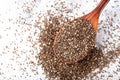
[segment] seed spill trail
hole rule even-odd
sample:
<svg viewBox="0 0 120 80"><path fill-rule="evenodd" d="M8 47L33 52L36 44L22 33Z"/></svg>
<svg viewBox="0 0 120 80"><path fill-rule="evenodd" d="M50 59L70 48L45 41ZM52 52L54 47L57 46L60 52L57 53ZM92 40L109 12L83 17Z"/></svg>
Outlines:
<svg viewBox="0 0 120 80"><path fill-rule="evenodd" d="M0 80L35 80L43 78L45 76L38 76L42 74L42 70L39 69L37 65L37 61L36 58L38 52L39 54L39 40L38 42L39 29L34 27L33 24L34 20L34 16L31 17L31 15L35 15L35 12L31 12L35 9L31 10L34 6L37 6L35 1L33 0L26 1L24 0L20 0L22 1L14 0L10 1L4 0L6 1L0 2L0 4L2 7L0 6L0 10L4 10L2 11L4 12L0 11L0 46Z"/></svg>

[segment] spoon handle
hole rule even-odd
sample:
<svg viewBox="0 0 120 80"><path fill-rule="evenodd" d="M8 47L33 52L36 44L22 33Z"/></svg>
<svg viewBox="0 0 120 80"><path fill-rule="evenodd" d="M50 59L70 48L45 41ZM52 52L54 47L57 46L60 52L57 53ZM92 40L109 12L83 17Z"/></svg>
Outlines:
<svg viewBox="0 0 120 80"><path fill-rule="evenodd" d="M97 32L98 28L98 21L100 14L102 10L110 0L101 0L101 1L95 9L91 12L79 18L81 18L86 19L90 21L93 25L96 32Z"/></svg>

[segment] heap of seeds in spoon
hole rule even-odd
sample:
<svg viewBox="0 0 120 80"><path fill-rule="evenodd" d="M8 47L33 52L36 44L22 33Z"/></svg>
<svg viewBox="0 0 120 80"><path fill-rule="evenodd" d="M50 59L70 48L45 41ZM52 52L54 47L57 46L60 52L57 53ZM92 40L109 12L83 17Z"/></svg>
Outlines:
<svg viewBox="0 0 120 80"><path fill-rule="evenodd" d="M88 55L90 50L94 48L93 47L95 44L95 38L96 34L92 24L88 21L84 19L77 19L72 22L67 23L63 25L59 31L60 32L57 32L55 37L53 46L54 50L54 55L60 59L62 60L60 61L69 62L75 62L81 60L86 56Z"/></svg>

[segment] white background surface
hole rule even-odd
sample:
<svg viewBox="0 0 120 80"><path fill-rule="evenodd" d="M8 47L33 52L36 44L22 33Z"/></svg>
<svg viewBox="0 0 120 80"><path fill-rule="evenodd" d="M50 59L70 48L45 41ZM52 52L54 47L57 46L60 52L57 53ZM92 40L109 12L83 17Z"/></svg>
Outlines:
<svg viewBox="0 0 120 80"><path fill-rule="evenodd" d="M36 0L36 3L35 0L0 0L0 80L38 80L42 79L43 80L45 79L45 76L42 74L43 72L39 65L38 67L37 65L37 61L35 57L39 52L39 44L37 44L38 40L39 33L39 29L36 27L34 27L35 21L36 20L38 15L44 14L46 11L47 10L51 9L52 10L49 6L53 4L54 4L53 0ZM109 39L110 42L116 44L114 45L119 46L120 44L120 1L115 0L111 0L102 13L99 20L99 23L103 20L103 23L98 25L100 26L98 27L103 29L99 31L101 32L98 34L97 41L99 44L104 46L107 45L107 48L105 49L110 50L115 48L111 45L109 47L107 42L103 44L102 40L104 37L104 40L109 40L107 39L109 36L107 32L106 35L103 31L104 29L107 30L107 29L110 30L114 37ZM72 13L68 15L72 15L76 17L81 16L82 16L84 11L85 15L87 13L94 9L99 2L101 0L63 0L61 1L65 1L68 8L72 9ZM107 76L110 74L114 74L114 75L113 78L108 79L111 80L119 80L120 78L120 72L117 73L119 74L115 74L113 72L120 68L120 67L116 67L120 65L119 62L118 64L120 58L119 57L115 63L111 63L109 68L105 68L105 69L107 72L103 74L103 73L98 74L101 75L107 75L101 80L107 80ZM74 8L76 4L80 4L78 3L82 4L80 8ZM118 29L116 29L113 33L112 29L117 27L118 25ZM109 18L113 18L114 21L106 20ZM113 16L116 12L117 16L114 18ZM70 3L73 3L73 6L70 5ZM110 25L111 24L115 27L111 27ZM117 35L117 37L116 37L113 35ZM48 7L45 6L48 5ZM27 7L28 5L29 9ZM78 15L75 14L77 13ZM25 24L23 23L26 22ZM106 27L104 28L101 27Z"/></svg>

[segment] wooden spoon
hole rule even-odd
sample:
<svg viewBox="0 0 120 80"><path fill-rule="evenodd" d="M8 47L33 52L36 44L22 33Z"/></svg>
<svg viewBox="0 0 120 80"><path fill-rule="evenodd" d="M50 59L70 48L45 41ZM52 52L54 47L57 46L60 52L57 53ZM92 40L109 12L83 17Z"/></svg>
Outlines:
<svg viewBox="0 0 120 80"><path fill-rule="evenodd" d="M83 16L76 19L72 21L68 22L70 26L71 24L73 27L74 23L74 21L76 25L76 22L82 19L86 20L90 22L91 22L92 26L93 25L95 32L96 33L97 33L98 27L98 21L100 14L102 10L109 1L110 0L101 0L100 4L91 12L86 15ZM60 56L56 53L60 53L55 50L57 49L54 50L54 54L57 58L61 59L60 60L61 61L66 64L74 64L76 62L80 61L82 58L79 60L71 62L72 61L62 61L64 60L60 58ZM56 42L58 38L58 35L59 37L61 33L62 35L61 31L62 33L62 29L59 29L61 30L57 33L56 34L53 45L53 47L56 47L57 42ZM88 55L86 54L82 56L83 58ZM65 26L62 26L62 28L65 28ZM86 35L90 35L92 34L88 34ZM60 43L62 43L61 41ZM64 45L63 43L62 45ZM83 20L83 22L84 22L84 21ZM75 27L76 27L77 26L75 26ZM67 28L68 28L68 27L67 26ZM88 28L89 28L89 27L88 26ZM63 29L63 31L64 31L64 30ZM93 42L93 41L92 40L92 42ZM94 40L94 42L95 42L95 41ZM84 45L83 44L83 46L84 46ZM57 45L57 47L58 47L58 46ZM73 50L74 50L74 49L73 48Z"/></svg>

